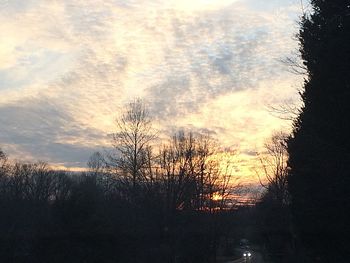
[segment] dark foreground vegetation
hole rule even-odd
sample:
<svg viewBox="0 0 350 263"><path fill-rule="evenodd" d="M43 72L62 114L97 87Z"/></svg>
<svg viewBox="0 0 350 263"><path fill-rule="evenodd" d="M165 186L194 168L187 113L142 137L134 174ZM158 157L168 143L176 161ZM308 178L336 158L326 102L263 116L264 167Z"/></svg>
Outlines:
<svg viewBox="0 0 350 263"><path fill-rule="evenodd" d="M106 154L94 153L89 162L89 171L82 173L71 173L52 170L44 163L26 164L8 161L6 155L1 151L0 166L0 254L1 262L215 262L220 236L229 233L229 219L234 200L226 198L235 189L230 187L229 164L223 167L218 158L212 159L215 152L207 136L179 133L155 155L148 144L153 137L139 100L132 103L121 119L120 132L114 135L115 151ZM213 196L218 195L222 197L217 199Z"/></svg>
<svg viewBox="0 0 350 263"><path fill-rule="evenodd" d="M295 115L292 134L277 133L267 142L264 154L259 155L261 168L256 171L266 192L253 207L237 208L233 199L239 186L232 180L232 167L230 163L232 152L221 152L207 135L178 132L164 145L155 145L157 134L153 129L146 109L141 101L137 100L131 103L117 120L118 132L113 135L113 152L95 153L89 161L89 170L83 173L75 174L52 170L44 163L28 164L9 162L6 155L0 150L0 262L172 262L176 263L215 262L218 253L233 256L237 240L245 236L258 245L254 249L259 250L265 257L266 262L349 262L350 246L350 196L349 192L350 178L348 166L350 162L350 118L350 0L312 0L313 13L303 15L299 37L302 64L292 62L295 72L305 74L304 88L301 93L303 106Z"/></svg>
<svg viewBox="0 0 350 263"><path fill-rule="evenodd" d="M292 134L280 145L284 145L289 157L286 174L287 199L278 197L274 184L269 185L269 189L260 206L265 212L265 236L272 252L275 251L275 262L349 262L350 246L350 195L349 191L350 177L348 166L350 162L350 139L349 135L350 121L350 0L311 0L312 13L304 15L300 24L301 28L298 36L300 44L301 64L292 63L294 72L304 74L305 78L304 85L301 95L303 105L295 117Z"/></svg>

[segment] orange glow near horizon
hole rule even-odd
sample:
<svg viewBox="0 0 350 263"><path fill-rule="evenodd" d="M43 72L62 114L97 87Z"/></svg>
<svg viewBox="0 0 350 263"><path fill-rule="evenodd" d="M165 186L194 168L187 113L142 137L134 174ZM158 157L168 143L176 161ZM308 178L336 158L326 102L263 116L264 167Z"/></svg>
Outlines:
<svg viewBox="0 0 350 263"><path fill-rule="evenodd" d="M223 198L223 196L218 193L214 193L212 197L212 200L215 201L221 201Z"/></svg>

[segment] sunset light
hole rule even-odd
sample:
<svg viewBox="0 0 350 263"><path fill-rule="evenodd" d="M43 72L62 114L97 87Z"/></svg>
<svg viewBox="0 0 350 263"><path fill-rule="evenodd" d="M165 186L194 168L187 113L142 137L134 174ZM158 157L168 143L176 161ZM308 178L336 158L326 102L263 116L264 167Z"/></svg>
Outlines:
<svg viewBox="0 0 350 263"><path fill-rule="evenodd" d="M350 211L350 154L350 0L0 0L0 262L53 263L187 263L350 262L350 232L348 211Z"/></svg>
<svg viewBox="0 0 350 263"><path fill-rule="evenodd" d="M214 193L212 197L212 200L215 201L221 201L223 198L223 196L218 193Z"/></svg>
<svg viewBox="0 0 350 263"><path fill-rule="evenodd" d="M62 1L58 2L28 1L24 6L17 1L7 1L0 15L1 56L0 77L1 146L13 158L25 158L29 161L37 159L76 170L85 167L88 157L95 151L103 151L111 146L108 135L116 131L114 120L125 103L137 97L143 98L148 104L161 134L167 129L190 129L194 131L205 130L215 135L223 146L239 152L240 165L236 172L241 179L250 181L256 179L252 168L254 164L254 153L261 150L264 141L275 130L290 130L290 123L272 116L267 106L297 102L301 78L289 72L281 60L293 53L298 46L292 37L296 32L295 20L300 14L297 1L274 2L263 8L257 1L232 1L199 0L195 1L173 1L152 3L127 1Z"/></svg>

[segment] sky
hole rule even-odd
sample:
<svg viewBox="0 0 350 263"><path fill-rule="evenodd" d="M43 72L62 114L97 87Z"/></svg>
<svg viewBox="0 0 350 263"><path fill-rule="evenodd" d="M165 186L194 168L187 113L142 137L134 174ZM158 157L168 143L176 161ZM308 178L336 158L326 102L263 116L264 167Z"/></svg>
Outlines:
<svg viewBox="0 0 350 263"><path fill-rule="evenodd" d="M28 161L43 160L56 167L74 170L85 167L89 157L94 151L103 151L110 147L110 134L116 131L115 119L125 104L137 97L145 100L159 130L165 135L180 129L211 132L223 147L236 150L238 154L237 173L246 178L253 178L254 161L264 142L276 130L290 131L291 123L276 117L267 109L285 103L297 103L299 99L298 92L302 85L302 77L291 73L282 60L289 56L295 56L299 45L295 38L301 13L300 0L167 0L0 0L0 147L13 159Z"/></svg>

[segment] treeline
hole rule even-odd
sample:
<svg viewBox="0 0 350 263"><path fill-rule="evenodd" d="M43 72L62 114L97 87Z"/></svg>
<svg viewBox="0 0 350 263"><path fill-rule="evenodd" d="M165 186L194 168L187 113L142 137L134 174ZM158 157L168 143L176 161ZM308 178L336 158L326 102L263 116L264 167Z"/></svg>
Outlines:
<svg viewBox="0 0 350 263"><path fill-rule="evenodd" d="M93 154L88 162L89 170L81 173L72 173L50 169L46 163L25 164L18 162L10 162L5 154L1 151L0 166L0 257L2 262L215 262L218 243L221 235L229 232L227 221L234 199L227 204L228 197L236 187L230 187L231 163L222 159L223 153L217 150L212 140L206 135L178 132L166 143L156 147L156 134L151 127L144 105L141 101L137 100L130 104L120 118L118 132L113 135L114 150L108 152Z"/></svg>
<svg viewBox="0 0 350 263"><path fill-rule="evenodd" d="M262 228L267 251L274 262L349 262L350 244L350 226L349 221L350 201L349 194L350 176L348 166L350 161L349 150L350 145L349 128L350 105L349 101L350 89L350 0L310 0L310 6L312 11L303 15L298 36L301 63L296 63L291 60L294 72L304 74L304 86L300 93L303 105L297 112L291 112L295 115L292 133L271 149L283 148L287 158L286 166L276 165L284 169L271 173L267 169L267 177L271 179L265 196L258 206L265 220ZM284 186L286 196L278 195L278 185Z"/></svg>
<svg viewBox="0 0 350 263"><path fill-rule="evenodd" d="M350 141L349 133L350 123L350 105L349 101L350 85L350 0L312 0L311 5L313 9L312 13L303 17L299 35L301 56L304 68L307 72L302 93L303 106L298 117L295 121L291 137L288 141L289 163L290 171L288 180L291 197L291 207L294 223L298 230L297 235L297 252L304 262L349 262L348 256L350 252L350 229L349 225L350 197L349 193L350 177L348 166L350 159L349 153Z"/></svg>

